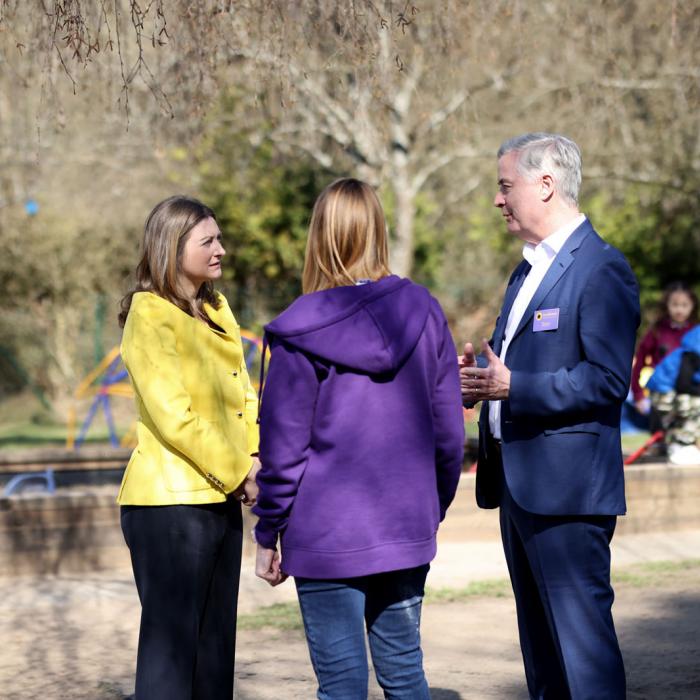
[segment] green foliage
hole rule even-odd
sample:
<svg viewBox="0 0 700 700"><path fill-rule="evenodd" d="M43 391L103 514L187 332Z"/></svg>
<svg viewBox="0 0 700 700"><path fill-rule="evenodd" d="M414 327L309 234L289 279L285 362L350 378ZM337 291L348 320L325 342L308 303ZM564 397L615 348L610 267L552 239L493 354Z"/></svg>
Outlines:
<svg viewBox="0 0 700 700"><path fill-rule="evenodd" d="M212 116L213 125L199 146L196 160L202 198L216 213L223 235L227 255L224 266L224 279L230 286L229 300L241 324L248 327L275 314L301 293L301 277L308 224L313 204L319 192L333 178L333 174L322 170L313 162L296 154L282 154L265 135L265 125L257 123L254 131L248 131L220 116L235 112L235 98L227 97L222 100L220 114Z"/></svg>
<svg viewBox="0 0 700 700"><path fill-rule="evenodd" d="M696 194L684 193L634 185L626 188L620 196L605 190L600 190L583 203L583 208L603 237L622 251L628 259L639 281L642 306L648 315L655 309L664 288L670 281L681 280L700 288L700 204Z"/></svg>
<svg viewBox="0 0 700 700"><path fill-rule="evenodd" d="M445 213L436 226L444 242L442 262L434 290L438 296L460 342L489 336L493 329L507 279L519 259L522 245L508 233L499 211L493 205L489 195L480 195L465 201L461 209Z"/></svg>
<svg viewBox="0 0 700 700"><path fill-rule="evenodd" d="M436 286L444 260L446 249L446 238L441 231L435 229L434 222L438 208L436 203L429 193L421 192L416 195L413 231L414 254L413 269L410 277L415 281L432 289ZM383 207L389 231L389 245L391 253L393 233L395 229L396 206L394 194L386 182L377 192Z"/></svg>
<svg viewBox="0 0 700 700"><path fill-rule="evenodd" d="M458 208L447 209L440 204L439 193L422 192L417 195L414 229L414 261L412 279L430 288L440 299L452 317L474 314L478 308L497 294L512 268L516 264L521 246L507 232L501 216L487 195L480 196ZM390 226L394 215L393 200L389 191L381 190L382 199Z"/></svg>
<svg viewBox="0 0 700 700"><path fill-rule="evenodd" d="M470 202L465 221L467 239L471 245L485 246L491 254L505 258L505 265L509 266L518 260L522 244L516 241L514 246L514 237L508 233L501 211L493 203L493 198L487 194L482 194Z"/></svg>
<svg viewBox="0 0 700 700"><path fill-rule="evenodd" d="M0 221L3 243L3 254L0 258L0 286L3 290L3 313L0 317L0 335L2 339L4 362L0 364L0 370L5 376L0 383L9 390L13 386L12 375L23 375L16 388L27 385L53 399L64 399L71 394L86 372L94 366L96 341L109 347L118 341L118 330L116 322L117 301L124 288L124 279L135 266L138 235L116 226L91 226L77 221L70 212L57 212L46 206L36 218L9 213ZM100 308L101 299L106 338L96 336L96 310Z"/></svg>

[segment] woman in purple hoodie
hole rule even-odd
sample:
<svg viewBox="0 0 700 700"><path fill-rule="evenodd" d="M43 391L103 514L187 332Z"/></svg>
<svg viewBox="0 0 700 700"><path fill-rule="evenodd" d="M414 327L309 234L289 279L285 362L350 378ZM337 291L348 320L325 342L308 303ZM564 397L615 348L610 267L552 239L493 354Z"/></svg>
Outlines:
<svg viewBox="0 0 700 700"><path fill-rule="evenodd" d="M464 427L455 347L439 304L425 288L389 273L386 226L382 208L371 186L351 178L335 181L318 197L311 219L303 276L304 294L264 329L273 354L262 400L259 486L256 573L274 586L294 575L313 667L319 683L318 699L366 698L368 685L365 629L377 678L387 698L430 698L422 666L419 625L426 573L436 552L436 532L455 493L463 459Z"/></svg>

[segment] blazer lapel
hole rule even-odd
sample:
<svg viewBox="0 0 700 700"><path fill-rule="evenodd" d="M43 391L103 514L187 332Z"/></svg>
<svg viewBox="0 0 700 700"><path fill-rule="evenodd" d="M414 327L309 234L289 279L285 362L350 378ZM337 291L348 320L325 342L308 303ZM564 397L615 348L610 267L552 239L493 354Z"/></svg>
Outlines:
<svg viewBox="0 0 700 700"><path fill-rule="evenodd" d="M569 237L562 248L556 256L526 309L513 336L513 340L528 326L535 312L541 305L547 295L574 261L573 253L579 246L588 233L593 230L587 218Z"/></svg>
<svg viewBox="0 0 700 700"><path fill-rule="evenodd" d="M212 330L220 337L226 340L235 342L235 332L236 328L231 315L226 313L223 307L216 309L207 303L204 304L204 309L209 318L225 332L221 333L213 329Z"/></svg>
<svg viewBox="0 0 700 700"><path fill-rule="evenodd" d="M494 332L493 339L493 350L496 355L500 355L502 345L504 338L506 325L513 304L521 287L531 268L530 264L523 260L516 269L511 281L506 290L502 307Z"/></svg>

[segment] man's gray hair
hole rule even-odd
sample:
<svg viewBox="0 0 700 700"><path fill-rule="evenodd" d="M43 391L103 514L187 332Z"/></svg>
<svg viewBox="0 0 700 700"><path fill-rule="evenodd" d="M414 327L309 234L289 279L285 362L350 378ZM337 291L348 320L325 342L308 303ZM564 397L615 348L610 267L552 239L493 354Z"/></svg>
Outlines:
<svg viewBox="0 0 700 700"><path fill-rule="evenodd" d="M575 142L559 134L538 132L524 134L505 141L498 150L498 159L510 152L519 152L517 169L520 174L528 178L548 172L552 175L558 192L570 204L577 205L582 169L581 153Z"/></svg>

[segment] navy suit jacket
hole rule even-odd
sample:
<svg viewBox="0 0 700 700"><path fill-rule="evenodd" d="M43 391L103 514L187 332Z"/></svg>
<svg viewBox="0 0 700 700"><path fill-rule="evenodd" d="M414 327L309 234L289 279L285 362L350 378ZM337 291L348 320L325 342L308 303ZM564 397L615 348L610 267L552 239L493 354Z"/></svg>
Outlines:
<svg viewBox="0 0 700 700"><path fill-rule="evenodd" d="M638 284L623 254L602 240L587 219L573 232L555 258L518 325L504 360L511 373L510 393L501 410L502 467L489 448L488 402L483 402L480 418L480 440L476 490L478 504L486 509L499 506L503 477L515 502L526 511L546 515L623 515L626 509L620 431L621 407L628 393L637 327L640 319ZM524 260L512 273L490 345L499 356L510 309L531 266ZM534 332L536 310L559 309L558 328Z"/></svg>

